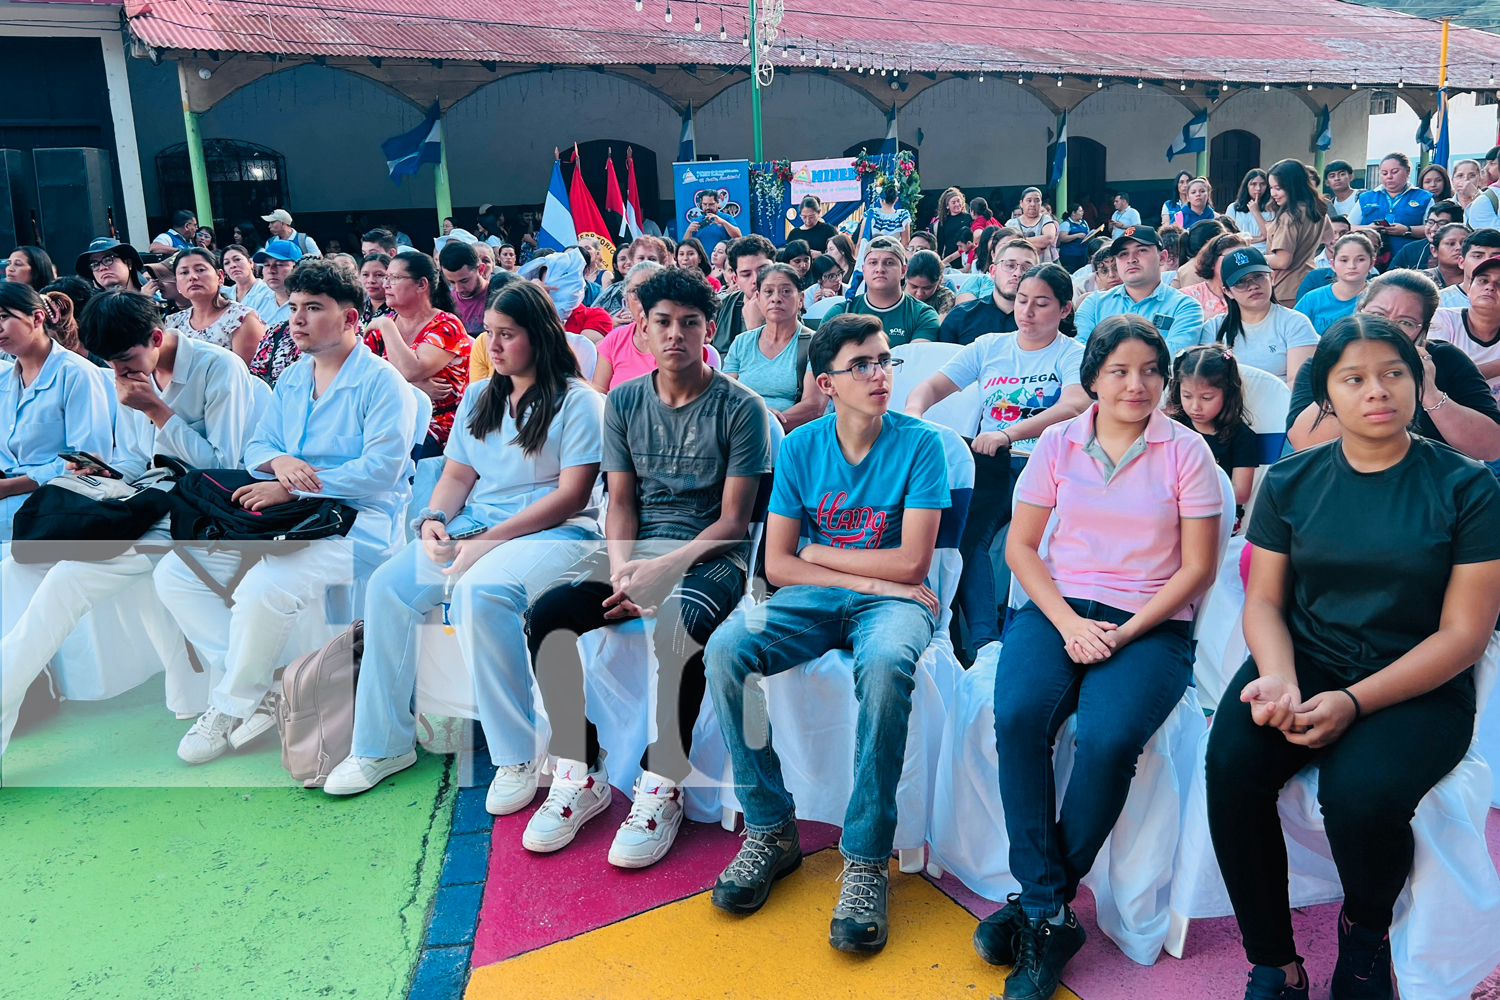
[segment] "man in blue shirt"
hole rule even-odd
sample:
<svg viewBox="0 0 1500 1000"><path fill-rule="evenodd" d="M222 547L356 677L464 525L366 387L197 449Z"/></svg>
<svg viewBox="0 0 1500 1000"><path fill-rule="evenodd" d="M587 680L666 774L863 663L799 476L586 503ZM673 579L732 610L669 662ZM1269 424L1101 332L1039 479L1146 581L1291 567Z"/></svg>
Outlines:
<svg viewBox="0 0 1500 1000"><path fill-rule="evenodd" d="M275 726L268 690L297 617L332 586L347 586L382 562L404 538L402 522L410 493L411 451L417 439L418 404L411 387L391 364L365 349L359 337L363 290L355 277L331 260L301 261L288 279L291 307L290 334L304 357L285 371L244 452L244 465L260 482L236 490L233 501L254 512L304 497L337 498L359 511L347 538L320 539L295 550L267 555L246 572L234 588L232 609L183 560L191 557L222 584L238 575L239 554L191 549L166 555L154 573L158 594L217 681L209 696L209 707L179 743L178 756L193 765L212 761L231 747L241 748Z"/></svg>
<svg viewBox="0 0 1500 1000"><path fill-rule="evenodd" d="M951 505L946 460L940 433L921 419L887 411L895 363L878 317L843 314L824 322L808 347L818 386L835 402L835 412L791 432L780 448L766 531L766 574L778 591L766 602L733 614L712 636L705 652L709 686L731 760L748 833L743 848L715 883L713 905L733 913L750 914L763 906L774 880L797 866L801 859L794 805L771 747L750 749L748 740L768 733L765 701L758 678L786 671L838 648L853 651L855 692L859 700L853 787L842 832L843 887L830 924L830 943L840 951L878 952L887 940L887 878L896 825L896 791L903 765L916 664L931 639L939 611L937 597L925 585L943 509Z"/></svg>
<svg viewBox="0 0 1500 1000"><path fill-rule="evenodd" d="M1429 192L1410 186L1411 162L1405 153L1393 152L1386 155L1379 165L1380 187L1360 192L1359 207L1363 226L1372 226L1383 236L1393 257L1414 240L1424 238L1423 226L1432 197Z"/></svg>
<svg viewBox="0 0 1500 1000"><path fill-rule="evenodd" d="M703 245L706 252L711 254L715 246L726 240L739 238L742 234L741 229L718 214L720 209L718 192L714 190L704 190L697 193L696 200L700 216L688 225L684 238L698 238Z"/></svg>
<svg viewBox="0 0 1500 1000"><path fill-rule="evenodd" d="M1121 285L1102 293L1090 293L1079 306L1076 320L1078 341L1085 342L1100 321L1110 316L1129 313L1141 316L1153 322L1173 353L1196 344L1205 318L1199 302L1161 282L1160 241L1156 232L1147 226L1130 227L1111 244Z"/></svg>
<svg viewBox="0 0 1500 1000"><path fill-rule="evenodd" d="M192 246L199 226L195 212L185 209L179 209L173 213L171 227L165 232L155 237L149 247L149 252L163 254L172 254L178 251Z"/></svg>
<svg viewBox="0 0 1500 1000"><path fill-rule="evenodd" d="M1127 228L1140 225L1142 221L1139 212L1130 206L1128 195L1124 192L1117 192L1114 197L1114 204L1115 210L1111 217L1112 226L1111 237L1116 239L1120 237Z"/></svg>

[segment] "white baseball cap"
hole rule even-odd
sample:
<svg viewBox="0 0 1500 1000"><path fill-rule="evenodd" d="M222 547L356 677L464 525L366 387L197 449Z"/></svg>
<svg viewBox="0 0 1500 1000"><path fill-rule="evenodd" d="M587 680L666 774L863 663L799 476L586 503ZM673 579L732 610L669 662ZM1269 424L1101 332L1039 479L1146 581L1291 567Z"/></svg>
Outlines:
<svg viewBox="0 0 1500 1000"><path fill-rule="evenodd" d="M262 216L263 221L270 222L279 222L290 225L293 220L291 214L284 209L276 209L272 213Z"/></svg>

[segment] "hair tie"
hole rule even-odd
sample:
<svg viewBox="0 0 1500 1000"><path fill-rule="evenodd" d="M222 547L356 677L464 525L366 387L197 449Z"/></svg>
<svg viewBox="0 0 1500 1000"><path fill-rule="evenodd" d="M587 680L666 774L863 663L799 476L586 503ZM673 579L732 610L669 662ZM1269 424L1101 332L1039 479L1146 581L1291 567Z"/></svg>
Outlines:
<svg viewBox="0 0 1500 1000"><path fill-rule="evenodd" d="M1226 346L1224 350L1225 357L1228 359L1233 360L1235 357L1231 349Z"/></svg>

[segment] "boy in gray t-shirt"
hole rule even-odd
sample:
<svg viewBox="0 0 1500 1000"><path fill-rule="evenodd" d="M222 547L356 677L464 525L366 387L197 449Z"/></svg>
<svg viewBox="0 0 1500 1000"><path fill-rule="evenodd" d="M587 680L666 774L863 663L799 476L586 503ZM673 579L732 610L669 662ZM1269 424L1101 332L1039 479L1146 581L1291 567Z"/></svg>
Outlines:
<svg viewBox="0 0 1500 1000"><path fill-rule="evenodd" d="M559 757L548 799L527 824L522 845L536 852L556 851L570 843L583 823L609 807L610 788L594 729L585 714L583 671L574 640L581 634L639 616L655 617L656 629L648 630L658 665L657 738L643 753L632 809L610 848L610 862L621 867L646 867L666 855L683 820L681 786L692 770L686 753L705 690L702 650L712 632L740 601L747 569L746 535L762 477L771 471L768 413L761 396L703 363L703 344L713 337L714 296L699 271L673 267L658 272L637 289L657 371L614 387L606 400L601 468L608 481L607 548L570 568L563 583L539 595L527 613L528 647L552 728L550 751Z"/></svg>

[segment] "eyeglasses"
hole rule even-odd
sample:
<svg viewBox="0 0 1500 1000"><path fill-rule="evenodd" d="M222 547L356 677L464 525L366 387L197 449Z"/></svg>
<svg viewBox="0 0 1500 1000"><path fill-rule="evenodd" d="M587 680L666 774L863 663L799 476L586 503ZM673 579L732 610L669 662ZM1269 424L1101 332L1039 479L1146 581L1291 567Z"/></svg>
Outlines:
<svg viewBox="0 0 1500 1000"><path fill-rule="evenodd" d="M405 278L409 279L410 275L386 273L380 280L382 284L387 286L392 285L398 280Z"/></svg>
<svg viewBox="0 0 1500 1000"><path fill-rule="evenodd" d="M904 359L894 358L887 358L880 361L873 361L859 362L845 369L827 371L827 375L851 374L856 381L867 381L873 379L877 369L889 374L904 363Z"/></svg>
<svg viewBox="0 0 1500 1000"><path fill-rule="evenodd" d="M110 268L121 259L118 255L108 254L99 257L91 261L89 266L92 271L98 271Z"/></svg>
<svg viewBox="0 0 1500 1000"><path fill-rule="evenodd" d="M1422 332L1422 325L1416 321L1408 319L1392 319L1392 322L1400 328L1406 333L1414 337Z"/></svg>

